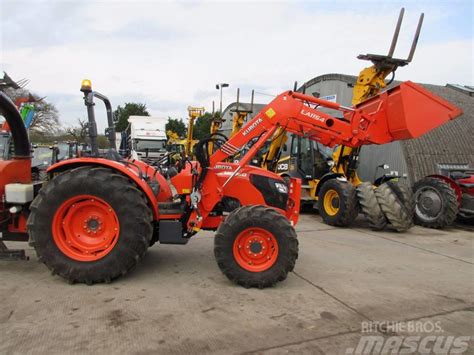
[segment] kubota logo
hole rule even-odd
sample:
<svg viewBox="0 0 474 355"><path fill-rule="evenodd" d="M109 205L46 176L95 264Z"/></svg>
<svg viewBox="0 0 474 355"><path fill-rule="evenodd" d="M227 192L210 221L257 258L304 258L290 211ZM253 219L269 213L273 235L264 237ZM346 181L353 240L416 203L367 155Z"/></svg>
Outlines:
<svg viewBox="0 0 474 355"><path fill-rule="evenodd" d="M249 126L245 128L242 134L244 136L245 136L257 127L263 120L260 118L259 118Z"/></svg>
<svg viewBox="0 0 474 355"><path fill-rule="evenodd" d="M217 164L216 166L215 164L215 169L226 170L233 170L233 168L231 166L227 165L223 165Z"/></svg>
<svg viewBox="0 0 474 355"><path fill-rule="evenodd" d="M318 115L314 113L307 111L304 109L302 109L301 112L301 114L309 117L313 119L317 120L321 122L325 122L325 118Z"/></svg>

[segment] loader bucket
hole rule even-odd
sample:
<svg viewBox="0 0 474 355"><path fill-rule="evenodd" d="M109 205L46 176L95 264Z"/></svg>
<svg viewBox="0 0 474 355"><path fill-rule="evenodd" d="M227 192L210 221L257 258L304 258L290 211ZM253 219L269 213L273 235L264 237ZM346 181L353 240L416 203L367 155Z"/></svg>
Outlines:
<svg viewBox="0 0 474 355"><path fill-rule="evenodd" d="M381 123L384 122L385 130L391 137L393 141L416 138L428 132L461 115L463 111L441 97L435 95L421 86L410 81L407 81L376 96L357 105L357 108L362 110L364 114L372 116ZM380 144L386 143L386 141L374 142Z"/></svg>

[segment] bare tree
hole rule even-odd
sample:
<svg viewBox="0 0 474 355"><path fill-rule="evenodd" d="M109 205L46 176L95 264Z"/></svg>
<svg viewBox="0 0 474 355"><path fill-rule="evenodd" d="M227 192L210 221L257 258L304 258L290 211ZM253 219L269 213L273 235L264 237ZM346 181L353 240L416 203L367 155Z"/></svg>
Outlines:
<svg viewBox="0 0 474 355"><path fill-rule="evenodd" d="M30 127L30 131L41 133L54 133L58 131L59 127L59 116L58 111L54 105L48 102L43 98L18 85L6 85L4 86L0 86L0 89L15 102L21 98L27 98L28 102L32 104L35 108L33 120ZM3 80L5 82L5 76Z"/></svg>
<svg viewBox="0 0 474 355"><path fill-rule="evenodd" d="M88 126L88 122L84 119L77 118L77 125L73 126L67 128L66 131L69 135L73 136L76 141L81 142L85 142L86 136L87 138Z"/></svg>

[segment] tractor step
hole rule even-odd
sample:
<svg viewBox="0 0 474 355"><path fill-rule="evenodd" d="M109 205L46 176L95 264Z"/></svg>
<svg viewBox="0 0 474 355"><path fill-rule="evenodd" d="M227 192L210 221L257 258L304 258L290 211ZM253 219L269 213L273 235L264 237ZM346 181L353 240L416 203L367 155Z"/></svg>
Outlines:
<svg viewBox="0 0 474 355"><path fill-rule="evenodd" d="M180 245L186 244L189 240L189 238L183 238L183 224L179 221L169 221L163 220L159 222L159 236L158 241L159 239L160 244L182 244Z"/></svg>
<svg viewBox="0 0 474 355"><path fill-rule="evenodd" d="M161 202L159 203L158 204L158 209L160 214L164 215L177 214L181 214L184 212L182 207L182 203L180 202Z"/></svg>
<svg viewBox="0 0 474 355"><path fill-rule="evenodd" d="M29 260L25 253L25 250L17 249L10 249L6 246L2 240L0 240L0 260L7 260L11 261L20 260Z"/></svg>

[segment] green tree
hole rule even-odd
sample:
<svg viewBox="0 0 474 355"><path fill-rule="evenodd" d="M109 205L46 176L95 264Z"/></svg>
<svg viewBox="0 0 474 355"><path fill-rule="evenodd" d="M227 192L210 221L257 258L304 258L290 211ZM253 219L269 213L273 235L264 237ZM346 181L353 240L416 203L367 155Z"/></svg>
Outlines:
<svg viewBox="0 0 474 355"><path fill-rule="evenodd" d="M212 114L208 112L205 113L205 114L197 118L195 122L193 136L194 139L200 140L210 135L210 128L212 120Z"/></svg>
<svg viewBox="0 0 474 355"><path fill-rule="evenodd" d="M185 136L187 131L185 123L180 119L174 119L170 117L168 117L168 121L166 124L166 131L172 131L177 134L181 137Z"/></svg>
<svg viewBox="0 0 474 355"><path fill-rule="evenodd" d="M113 114L116 122L115 127L116 131L119 132L123 131L127 128L128 124L128 120L129 116L135 115L140 116L151 116L147 110L146 104L138 103L125 103L124 107L119 105Z"/></svg>

